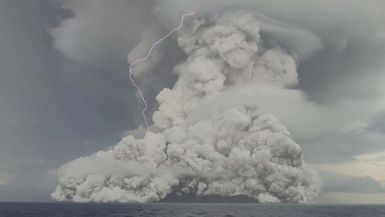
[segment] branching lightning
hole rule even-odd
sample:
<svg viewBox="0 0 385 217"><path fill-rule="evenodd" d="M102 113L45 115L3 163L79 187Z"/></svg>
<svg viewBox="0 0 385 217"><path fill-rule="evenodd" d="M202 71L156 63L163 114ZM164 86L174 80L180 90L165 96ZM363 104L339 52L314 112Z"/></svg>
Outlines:
<svg viewBox="0 0 385 217"><path fill-rule="evenodd" d="M147 118L148 106L148 104L140 87L135 81L133 77L133 70L136 64L138 64L145 61L150 57L153 50L163 41L169 37L175 32L183 28L184 21L187 16L191 16L195 15L195 12L192 12L188 13L182 14L180 24L176 27L171 30L165 35L157 41L153 43L149 50L148 51L146 56L140 58L135 60L129 64L129 78L132 84L132 86L136 88L140 98L143 103L142 115L147 131L149 130L149 126Z"/></svg>

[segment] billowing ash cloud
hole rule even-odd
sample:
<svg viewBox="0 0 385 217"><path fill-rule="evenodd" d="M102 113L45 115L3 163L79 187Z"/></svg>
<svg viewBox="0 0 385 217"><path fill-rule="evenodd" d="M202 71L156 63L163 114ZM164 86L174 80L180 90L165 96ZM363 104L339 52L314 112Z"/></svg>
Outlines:
<svg viewBox="0 0 385 217"><path fill-rule="evenodd" d="M232 12L213 18L195 18L178 36L178 43L187 56L186 60L174 67L179 78L172 89L165 88L156 97L160 107L153 115L153 125L150 132L145 133L144 138L124 137L120 143L108 150L98 152L90 156L77 159L62 166L59 171L59 184L51 196L54 200L84 202L90 201L103 202L141 202L158 201L170 194L203 196L207 195L230 196L243 194L256 199L260 202L308 202L318 195L319 191L318 177L314 170L304 163L302 149L290 136L288 131L274 115L265 113L258 109L258 101L229 106L210 111L205 102L223 97L225 92L239 92L246 96L267 88L278 91L282 91L298 82L295 59L283 50L265 46L260 37L260 27L256 18L251 14L240 12Z"/></svg>

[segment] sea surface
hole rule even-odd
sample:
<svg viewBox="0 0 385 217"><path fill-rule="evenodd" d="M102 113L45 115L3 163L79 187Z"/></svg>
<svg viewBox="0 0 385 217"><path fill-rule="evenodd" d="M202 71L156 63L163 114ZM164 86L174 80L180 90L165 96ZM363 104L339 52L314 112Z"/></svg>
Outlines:
<svg viewBox="0 0 385 217"><path fill-rule="evenodd" d="M74 204L52 203L0 203L0 217L137 217L135 216L148 217L152 216L161 217L255 217L350 217L385 217L385 206L375 205L272 205L250 204L197 204L167 203L145 204Z"/></svg>

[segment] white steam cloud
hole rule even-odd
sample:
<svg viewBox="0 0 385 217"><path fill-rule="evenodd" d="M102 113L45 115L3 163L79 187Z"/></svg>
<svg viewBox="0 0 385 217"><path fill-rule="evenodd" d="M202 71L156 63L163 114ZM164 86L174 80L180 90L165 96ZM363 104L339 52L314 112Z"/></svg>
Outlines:
<svg viewBox="0 0 385 217"><path fill-rule="evenodd" d="M101 151L90 156L77 159L62 166L59 171L59 184L51 196L57 201L96 202L140 202L159 201L171 193L199 196L215 195L222 196L246 195L262 202L309 202L318 195L320 186L317 175L312 168L304 163L302 149L291 137L285 126L273 115L260 110L258 100L246 103L241 100L220 109L210 109L210 101L214 101L232 93L237 93L239 97L247 97L268 90L283 93L291 91L286 88L298 83L295 58L281 49L265 46L260 36L260 23L254 15L243 12L233 12L214 17L198 18L191 21L187 27L178 36L178 43L187 56L186 60L174 67L179 78L172 89L165 88L156 97L160 107L153 115L153 128L140 139L129 136L124 137L119 144L106 151Z"/></svg>

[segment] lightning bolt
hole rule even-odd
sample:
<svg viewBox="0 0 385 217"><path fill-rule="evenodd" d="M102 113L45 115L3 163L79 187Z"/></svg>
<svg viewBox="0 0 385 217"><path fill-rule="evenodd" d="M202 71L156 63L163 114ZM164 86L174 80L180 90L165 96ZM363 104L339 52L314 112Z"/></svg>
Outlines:
<svg viewBox="0 0 385 217"><path fill-rule="evenodd" d="M192 16L195 15L195 12L189 12L191 13L186 13L181 16L180 24L176 27L171 30L161 38L158 41L154 42L150 48L145 56L137 59L132 62L130 62L129 67L129 78L131 82L132 86L136 88L140 98L144 106L142 110L142 115L147 131L149 131L149 126L147 116L148 108L148 104L140 87L135 81L133 77L133 72L135 65L136 65L149 59L153 50L163 41L169 37L175 32L183 28L185 18L188 16Z"/></svg>

